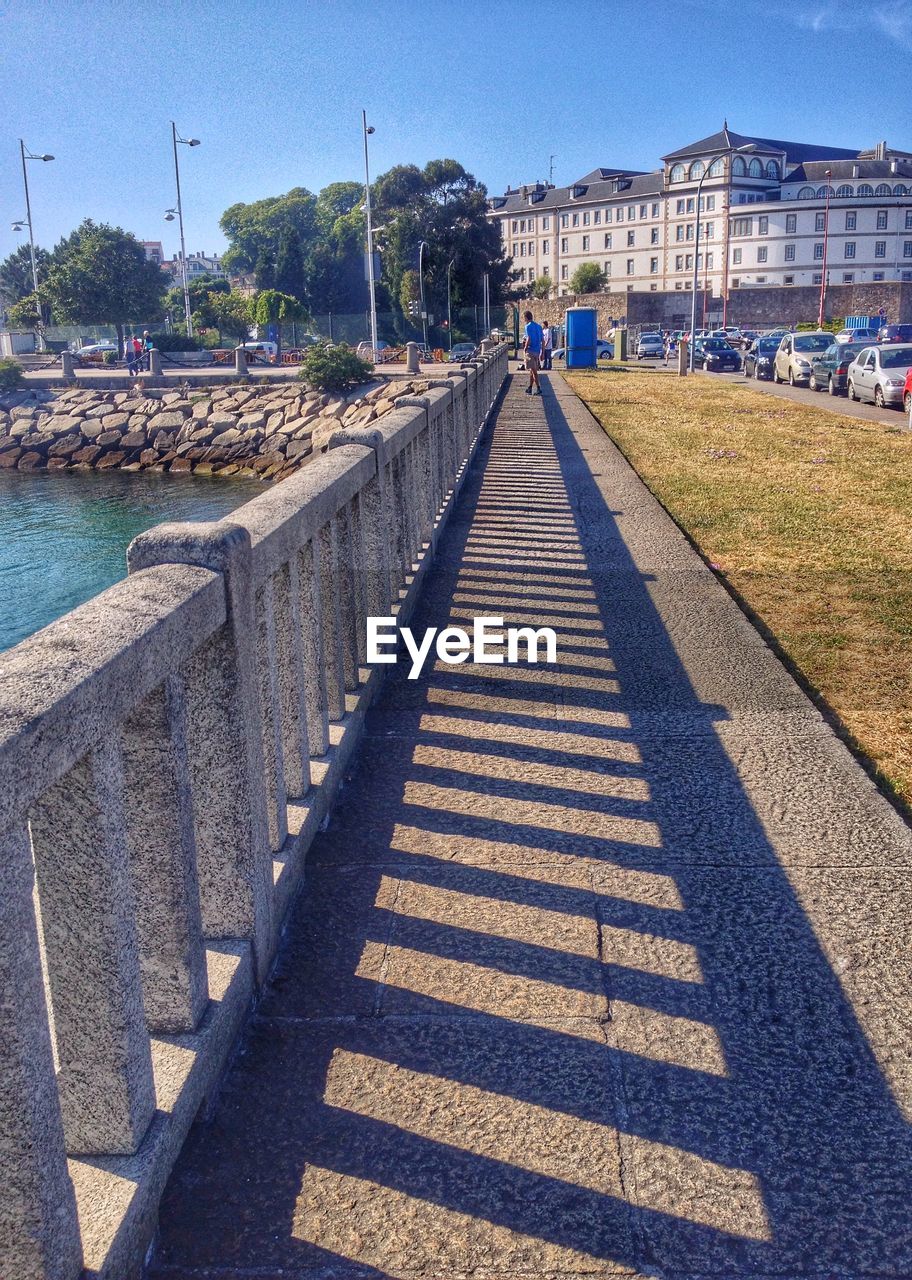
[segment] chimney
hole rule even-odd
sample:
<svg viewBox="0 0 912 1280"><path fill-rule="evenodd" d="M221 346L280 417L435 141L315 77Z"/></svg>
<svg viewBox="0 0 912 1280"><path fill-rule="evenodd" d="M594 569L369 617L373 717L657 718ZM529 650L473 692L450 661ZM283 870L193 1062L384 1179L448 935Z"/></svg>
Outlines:
<svg viewBox="0 0 912 1280"><path fill-rule="evenodd" d="M852 178L857 179L860 175L860 167L856 162L852 167Z"/></svg>
<svg viewBox="0 0 912 1280"><path fill-rule="evenodd" d="M890 173L893 175L897 174L898 170L898 161L895 157L890 160Z"/></svg>

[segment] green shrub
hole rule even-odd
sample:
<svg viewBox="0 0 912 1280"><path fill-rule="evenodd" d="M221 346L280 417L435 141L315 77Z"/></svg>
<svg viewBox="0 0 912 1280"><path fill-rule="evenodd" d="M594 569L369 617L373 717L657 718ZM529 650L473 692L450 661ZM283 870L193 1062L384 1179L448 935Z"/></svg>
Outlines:
<svg viewBox="0 0 912 1280"><path fill-rule="evenodd" d="M166 352L189 352L201 350L201 345L197 338L178 333L157 333L152 335L152 343L158 350Z"/></svg>
<svg viewBox="0 0 912 1280"><path fill-rule="evenodd" d="M24 385L24 374L22 365L16 360L9 358L0 359L0 392L16 390Z"/></svg>
<svg viewBox="0 0 912 1280"><path fill-rule="evenodd" d="M351 347L341 344L331 346L323 342L308 348L303 358L298 377L311 389L323 391L346 391L351 387L367 380L373 371L373 365L359 357Z"/></svg>

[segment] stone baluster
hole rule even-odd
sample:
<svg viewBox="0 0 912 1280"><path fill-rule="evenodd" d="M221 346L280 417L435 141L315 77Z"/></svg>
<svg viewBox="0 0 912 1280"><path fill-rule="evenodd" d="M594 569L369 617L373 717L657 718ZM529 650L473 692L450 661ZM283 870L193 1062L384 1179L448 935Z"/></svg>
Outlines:
<svg viewBox="0 0 912 1280"><path fill-rule="evenodd" d="M187 662L183 671L187 700L187 730L194 809L202 920L205 937L249 939L253 945L259 978L263 978L269 963L273 938L273 873L268 824L262 727L256 653L256 626L249 533L240 526L224 521L210 523L161 525L139 536L128 549L128 566L131 572L158 564L177 563L197 564L224 575L228 620Z"/></svg>
<svg viewBox="0 0 912 1280"><path fill-rule="evenodd" d="M73 1188L67 1171L64 1137L42 973L33 894L34 870L28 832L24 822L0 834L0 1093L0 1275L17 1280L72 1280L82 1273L82 1254Z"/></svg>
<svg viewBox="0 0 912 1280"><path fill-rule="evenodd" d="M340 594L338 587L338 567L339 557L337 521L331 517L319 532L320 591L322 630L321 660L325 672L328 716L331 721L340 721L346 713L345 692L345 672L342 633L342 618Z"/></svg>
<svg viewBox="0 0 912 1280"><path fill-rule="evenodd" d="M58 1086L67 1150L72 1154L128 1154L137 1151L156 1109L150 1047L143 1004L137 929L124 808L124 778L120 746L113 734L45 791L32 810L30 821L58 1060Z"/></svg>
<svg viewBox="0 0 912 1280"><path fill-rule="evenodd" d="M306 708L309 754L317 757L325 755L329 747L327 678L323 657L323 629L320 554L320 543L317 539L308 541L301 549L298 556L298 578L300 586L300 631L301 659L305 676L303 685Z"/></svg>
<svg viewBox="0 0 912 1280"><path fill-rule="evenodd" d="M144 1007L149 1030L167 1033L188 1032L196 1027L209 1000L197 871L196 850L186 730L186 696L183 679L174 674L140 703L123 726L124 807L135 896Z"/></svg>
<svg viewBox="0 0 912 1280"><path fill-rule="evenodd" d="M303 591L301 577L300 554L295 554L288 563L281 566L272 579L277 695L286 796L300 797L306 794L311 784L309 714L306 688L308 676L304 655Z"/></svg>
<svg viewBox="0 0 912 1280"><path fill-rule="evenodd" d="M353 502L338 512L334 518L337 554L336 571L336 591L339 602L339 620L345 690L352 691L357 689L359 680L358 612L357 605L358 587L355 563L358 541L356 526L356 511Z"/></svg>
<svg viewBox="0 0 912 1280"><path fill-rule="evenodd" d="M287 800L283 746L282 709L280 703L274 578L269 575L255 593L256 627L256 654L263 737L263 754L270 846L274 853L281 849L287 836Z"/></svg>
<svg viewBox="0 0 912 1280"><path fill-rule="evenodd" d="M388 491L389 479L389 467L384 461L384 441L382 433L376 428L347 429L343 428L333 435L329 443L330 449L353 443L372 449L376 458L376 472L360 492L358 501L360 517L361 547L365 587L364 609L367 616L387 616L391 598L391 527L388 516L391 510L391 498Z"/></svg>

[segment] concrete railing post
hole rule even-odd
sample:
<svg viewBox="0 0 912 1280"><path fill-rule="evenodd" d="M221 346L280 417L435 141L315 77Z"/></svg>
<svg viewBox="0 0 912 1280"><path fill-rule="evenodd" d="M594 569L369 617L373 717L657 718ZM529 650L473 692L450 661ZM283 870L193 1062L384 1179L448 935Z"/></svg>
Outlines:
<svg viewBox="0 0 912 1280"><path fill-rule="evenodd" d="M75 383L76 379L75 375L73 355L68 350L61 352L61 368L63 380L68 383Z"/></svg>
<svg viewBox="0 0 912 1280"><path fill-rule="evenodd" d="M155 348L151 348L148 353L149 359L149 372L155 376L162 376L163 370L161 352Z"/></svg>
<svg viewBox="0 0 912 1280"><path fill-rule="evenodd" d="M410 342L406 344L406 353L407 357L406 364L406 371L411 374L416 374L420 372L419 351L417 342Z"/></svg>
<svg viewBox="0 0 912 1280"><path fill-rule="evenodd" d="M349 444L355 444L372 449L378 458L375 474L361 492L359 505L361 554L365 582L364 589L366 615L376 617L388 615L391 600L389 526L385 513L390 510L390 497L387 491L387 470L382 458L383 438L378 429L369 428L341 428L333 434L329 442L330 450Z"/></svg>
<svg viewBox="0 0 912 1280"><path fill-rule="evenodd" d="M33 895L34 870L27 828L24 823L0 835L0 1102L0 1275L38 1280L74 1280L82 1272L82 1254L73 1187L67 1170L63 1131L43 983Z"/></svg>
<svg viewBox="0 0 912 1280"><path fill-rule="evenodd" d="M250 536L241 526L226 522L159 525L136 538L127 551L129 572L164 564L196 564L224 575L228 618L218 632L190 659L182 673L186 688L188 752L194 811L202 922L205 937L249 939L253 946L259 979L264 979L272 948L273 869L270 845L261 712L256 649L256 626Z"/></svg>
<svg viewBox="0 0 912 1280"><path fill-rule="evenodd" d="M246 376L248 372L247 350L242 346L238 346L235 350L234 354L235 358L235 371L238 376Z"/></svg>
<svg viewBox="0 0 912 1280"><path fill-rule="evenodd" d="M67 1149L72 1154L130 1154L137 1150L156 1110L150 1044L145 1021L134 900L125 816L123 762L117 739L112 734L44 793L32 809L30 823L59 1065L58 1085Z"/></svg>

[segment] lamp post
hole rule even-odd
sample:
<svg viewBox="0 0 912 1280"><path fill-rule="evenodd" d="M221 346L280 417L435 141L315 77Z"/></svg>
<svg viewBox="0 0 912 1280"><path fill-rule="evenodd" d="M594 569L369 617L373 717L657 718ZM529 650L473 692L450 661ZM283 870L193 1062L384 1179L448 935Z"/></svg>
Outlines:
<svg viewBox="0 0 912 1280"><path fill-rule="evenodd" d="M822 329L824 325L825 299L827 276L828 226L830 199L830 186L831 170L825 170L826 187L823 235L823 251L818 321L818 328Z"/></svg>
<svg viewBox="0 0 912 1280"><path fill-rule="evenodd" d="M702 195L703 184L713 165L719 160L738 152L753 149L754 144L746 144L736 148L729 148L711 157L705 166L698 183L695 205L695 228L691 324L688 357L688 366L691 373L694 369L694 338L696 326L696 297L699 281L699 242L701 221L700 216L700 202Z"/></svg>
<svg viewBox="0 0 912 1280"><path fill-rule="evenodd" d="M25 222L28 227L33 288L36 296L38 292L38 282L33 227L27 173L27 160L39 160L43 162L53 161L54 157L49 154L32 154L20 138L20 147L26 208L26 217ZM39 350L44 350L44 339L40 322L37 331L37 344ZM20 221L13 224L14 229L19 229L24 224Z"/></svg>
<svg viewBox="0 0 912 1280"><path fill-rule="evenodd" d="M376 362L378 343L374 263L369 168L368 135L375 133L374 127L367 124L366 111L362 109L362 117L365 175L365 201L368 277L370 301L370 319L372 358Z"/></svg>
<svg viewBox="0 0 912 1280"><path fill-rule="evenodd" d="M200 145L200 140L193 138L184 139L177 132L175 123L171 121L176 189L176 206L166 212L166 221L173 221L175 214L179 221L181 252L181 270L184 299L186 327L188 337L193 334L186 259L185 242L180 183L178 152L178 143L194 147Z"/></svg>
<svg viewBox="0 0 912 1280"><path fill-rule="evenodd" d="M423 339L424 347L427 348L428 340L427 313L426 309L423 268L423 260L424 250L429 247L426 241L422 240L419 246L419 277L420 305L422 320Z"/></svg>
<svg viewBox="0 0 912 1280"><path fill-rule="evenodd" d="M447 267L447 318L449 338L449 349L452 353L453 343L452 319L451 302L451 273L455 263L455 259L451 259Z"/></svg>

